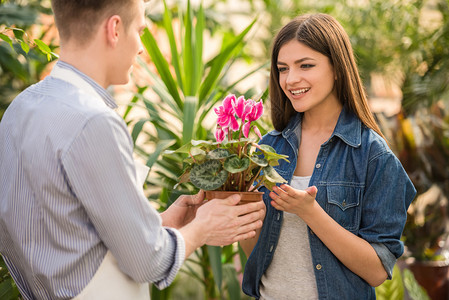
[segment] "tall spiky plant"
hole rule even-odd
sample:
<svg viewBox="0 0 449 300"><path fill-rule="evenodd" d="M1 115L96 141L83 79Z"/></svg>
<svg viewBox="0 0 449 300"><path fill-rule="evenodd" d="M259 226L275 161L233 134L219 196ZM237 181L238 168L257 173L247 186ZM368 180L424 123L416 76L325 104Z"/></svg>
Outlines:
<svg viewBox="0 0 449 300"><path fill-rule="evenodd" d="M157 97L147 95L148 87L138 87L138 91L124 115L125 120L132 124L129 113L133 107L142 103L149 116L133 123L132 136L135 142L139 136L144 143L135 145L136 153L145 159L151 170L148 182L148 187L160 187L156 189L150 189L149 199L159 203L163 210L182 193L191 193L196 191L193 187L185 184L174 190L183 169L182 162L184 154L175 153L162 155L164 150L176 149L193 139L211 139L213 135L208 136L213 129L205 125L205 119L216 103L235 88L235 85L266 65L257 67L233 82L229 82L228 73L230 66L240 57L247 36L256 20L252 21L243 31L237 34L224 34L219 51L212 59L205 61L203 53L205 43L203 36L207 32L204 9L202 3L195 12L188 0L185 12L178 7L178 16L174 16L164 0L164 11L161 27L167 38L170 50L170 59L164 56L160 44L152 32L146 28L142 37L142 41L157 72L153 71L145 62L140 63L152 80L150 87ZM225 248L205 246L197 251L197 259L189 260L183 271L202 282L208 299L224 294L223 286L227 287L228 294L232 294L234 300L240 293L240 288L233 265L233 258L237 252L232 245ZM179 21L180 37L176 35L172 25ZM198 273L189 263L199 263L202 274ZM244 96L253 96L247 92ZM152 150L147 150L147 145Z"/></svg>

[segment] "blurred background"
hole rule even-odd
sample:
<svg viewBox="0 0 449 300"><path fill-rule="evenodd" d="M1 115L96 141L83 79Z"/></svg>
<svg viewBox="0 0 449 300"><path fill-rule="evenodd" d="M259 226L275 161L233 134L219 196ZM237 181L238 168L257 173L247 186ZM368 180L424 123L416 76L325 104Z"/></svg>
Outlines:
<svg viewBox="0 0 449 300"><path fill-rule="evenodd" d="M118 113L126 120L135 144L135 156L152 168L145 187L149 201L161 212L181 194L197 192L191 185L175 185L182 170L182 156L178 154L164 154L165 150L178 148L192 139L212 139L214 127L212 108L228 93L242 94L249 98L267 100L270 47L277 30L298 14L320 12L331 14L342 24L350 37L373 112L392 149L399 158L419 193L411 206L403 236L406 252L398 262L393 279L376 288L378 299L449 299L449 245L448 241L449 151L449 0L347 0L343 1L309 0L214 0L194 1L152 0L147 5L148 27L141 39L146 50L135 64L131 82L125 86L109 88L119 103ZM0 120L8 105L19 92L48 75L57 58L59 43L49 0L0 1ZM221 248L204 246L187 260L173 285L162 291L152 288L152 299L248 299L241 291L240 283L246 258L237 244ZM16 299L20 296L4 264L0 258L0 299ZM263 134L271 129L267 111L258 125Z"/></svg>

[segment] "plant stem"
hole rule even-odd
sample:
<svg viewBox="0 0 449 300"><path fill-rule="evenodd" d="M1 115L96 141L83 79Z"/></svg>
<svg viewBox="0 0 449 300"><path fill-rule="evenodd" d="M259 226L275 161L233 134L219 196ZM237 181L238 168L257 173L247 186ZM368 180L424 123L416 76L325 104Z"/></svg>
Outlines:
<svg viewBox="0 0 449 300"><path fill-rule="evenodd" d="M246 187L247 191L249 188L254 182L259 175L262 169L262 167L259 167L259 169L257 173L249 182ZM258 188L256 187L260 186L260 181L258 185L257 184L255 188Z"/></svg>
<svg viewBox="0 0 449 300"><path fill-rule="evenodd" d="M209 255L208 250L206 245L205 245L201 247L203 255L202 254L201 260L201 264L204 277L205 295L205 299L207 300L216 299L217 297L216 292L215 283L209 259Z"/></svg>

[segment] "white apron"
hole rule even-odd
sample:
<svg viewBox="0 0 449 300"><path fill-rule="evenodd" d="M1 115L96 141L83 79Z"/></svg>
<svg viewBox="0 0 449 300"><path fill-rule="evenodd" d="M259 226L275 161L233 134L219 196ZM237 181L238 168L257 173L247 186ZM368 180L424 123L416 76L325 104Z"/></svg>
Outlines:
<svg viewBox="0 0 449 300"><path fill-rule="evenodd" d="M108 250L100 266L91 280L83 290L73 300L150 300L149 283L137 283L119 269L117 261ZM88 93L97 97L100 97L91 86L79 76L71 70L63 69L55 66L50 75L73 84ZM148 174L149 168L141 163L136 161L135 163L137 176L137 182L138 186L142 186Z"/></svg>
<svg viewBox="0 0 449 300"><path fill-rule="evenodd" d="M82 291L82 292L73 299L76 300L133 300L150 300L149 287L149 283L137 283L119 269L116 261L112 254L108 251L105 256L103 261L94 276L88 284Z"/></svg>
<svg viewBox="0 0 449 300"><path fill-rule="evenodd" d="M138 283L134 281L127 275L122 272L119 268L116 260L108 250L100 266L94 276L85 288L72 300L145 300L150 300L149 287L149 283ZM135 164L136 166L137 180L139 186L143 185L148 174L149 168L136 160Z"/></svg>

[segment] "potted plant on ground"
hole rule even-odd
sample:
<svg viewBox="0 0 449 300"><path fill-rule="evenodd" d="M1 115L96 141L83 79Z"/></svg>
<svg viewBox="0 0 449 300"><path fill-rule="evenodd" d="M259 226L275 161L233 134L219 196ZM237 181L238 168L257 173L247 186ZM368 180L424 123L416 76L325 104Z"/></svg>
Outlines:
<svg viewBox="0 0 449 300"><path fill-rule="evenodd" d="M263 115L263 101L257 102L251 99L246 100L243 96L237 97L231 94L224 98L222 105L214 109L217 116L217 127L215 133L216 141L193 140L180 148L169 153L184 153L189 155L184 161L186 165L178 183L190 182L198 188L205 190L207 199L228 197L229 193L242 193L242 201L251 201L260 200L263 193L257 192L257 187L263 185L270 189L278 183L286 183L285 179L278 174L273 167L277 165L280 158L288 161L286 155L277 154L271 146L256 144L261 135L258 128L254 123ZM255 133L259 138L249 138L250 132Z"/></svg>
<svg viewBox="0 0 449 300"><path fill-rule="evenodd" d="M392 148L397 154L418 191L418 195L409 208L408 215L402 238L406 247L405 258L401 263L413 272L419 284L425 288L432 299L447 299L449 294L449 167L447 163L449 159L449 116L447 112L449 108L449 102L439 101L429 108L416 111L405 118L401 113L393 119L392 126L386 126L384 121L383 128L392 141Z"/></svg>

